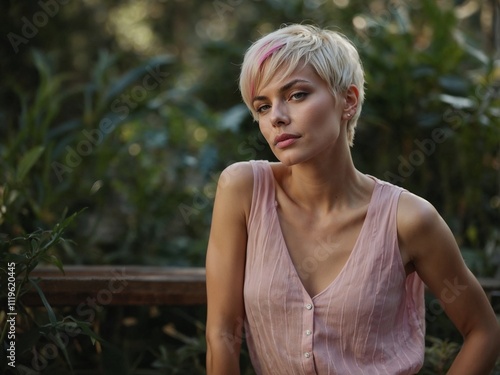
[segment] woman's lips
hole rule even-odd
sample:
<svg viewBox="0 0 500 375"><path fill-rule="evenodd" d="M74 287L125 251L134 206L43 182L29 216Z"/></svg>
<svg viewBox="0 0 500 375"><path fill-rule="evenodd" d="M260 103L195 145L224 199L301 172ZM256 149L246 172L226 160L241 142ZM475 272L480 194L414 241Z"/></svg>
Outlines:
<svg viewBox="0 0 500 375"><path fill-rule="evenodd" d="M290 134L285 133L275 137L274 143L276 147L282 149L287 147L295 143L300 136L296 135Z"/></svg>

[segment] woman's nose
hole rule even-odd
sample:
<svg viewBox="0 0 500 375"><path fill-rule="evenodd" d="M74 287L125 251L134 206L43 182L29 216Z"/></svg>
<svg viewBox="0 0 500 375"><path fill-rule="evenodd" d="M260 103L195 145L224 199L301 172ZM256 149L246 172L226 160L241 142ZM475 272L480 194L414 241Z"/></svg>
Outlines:
<svg viewBox="0 0 500 375"><path fill-rule="evenodd" d="M289 124L290 120L287 109L286 104L282 103L274 104L271 108L271 121L272 125L276 127L283 126Z"/></svg>

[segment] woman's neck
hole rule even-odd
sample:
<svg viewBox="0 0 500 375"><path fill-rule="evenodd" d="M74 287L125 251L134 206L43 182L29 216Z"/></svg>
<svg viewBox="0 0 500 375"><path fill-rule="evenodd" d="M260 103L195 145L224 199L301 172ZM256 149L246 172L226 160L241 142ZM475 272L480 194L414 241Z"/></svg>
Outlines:
<svg viewBox="0 0 500 375"><path fill-rule="evenodd" d="M318 215L328 214L332 211L355 205L358 201L370 196L372 184L370 179L355 169L349 150L343 157L327 158L320 160L314 160L289 167L287 173L284 177L283 182L283 187L290 198L299 206L310 212L314 212Z"/></svg>

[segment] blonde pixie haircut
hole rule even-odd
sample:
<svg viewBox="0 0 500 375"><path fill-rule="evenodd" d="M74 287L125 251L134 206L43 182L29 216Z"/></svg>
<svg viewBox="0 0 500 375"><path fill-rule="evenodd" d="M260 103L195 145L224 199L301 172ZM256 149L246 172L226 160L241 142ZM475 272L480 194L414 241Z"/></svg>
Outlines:
<svg viewBox="0 0 500 375"><path fill-rule="evenodd" d="M252 113L254 120L258 122L258 114L252 106L252 100L258 88L267 85L279 69L284 68L283 77L289 76L300 64L306 65L310 64L320 78L326 82L334 97L346 92L350 85L355 85L359 91L358 105L355 114L348 122L347 135L350 146L353 146L354 133L364 99L364 73L358 52L352 43L343 35L337 32L323 29L310 25L293 24L281 28L257 40L247 51L242 65L239 84L243 100Z"/></svg>

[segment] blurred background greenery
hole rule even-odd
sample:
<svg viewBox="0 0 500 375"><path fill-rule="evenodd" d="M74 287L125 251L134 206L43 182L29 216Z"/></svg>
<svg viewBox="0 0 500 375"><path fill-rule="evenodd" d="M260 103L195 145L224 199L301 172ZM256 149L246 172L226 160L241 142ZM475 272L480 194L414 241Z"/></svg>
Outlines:
<svg viewBox="0 0 500 375"><path fill-rule="evenodd" d="M74 243L62 242L55 252L64 264L121 264L203 266L217 176L223 168L236 160L273 159L241 101L236 83L243 54L253 40L285 23L302 22L336 29L347 35L357 45L366 70L367 98L356 135L353 157L359 170L405 187L433 203L450 226L472 271L478 276L500 277L500 2L496 0L397 0L120 0L46 0L27 2L8 0L0 4L1 31L0 58L0 224L3 253L14 252L8 240L54 226L66 210L71 214L85 208L65 233ZM81 343L70 346L74 368L102 373L203 374L203 333L204 307L189 309L146 307L134 310L109 308L102 313L97 327L114 347L101 350ZM444 371L458 335L441 316L428 321L429 351L423 373L438 374ZM52 360L41 373L70 373L63 357Z"/></svg>

